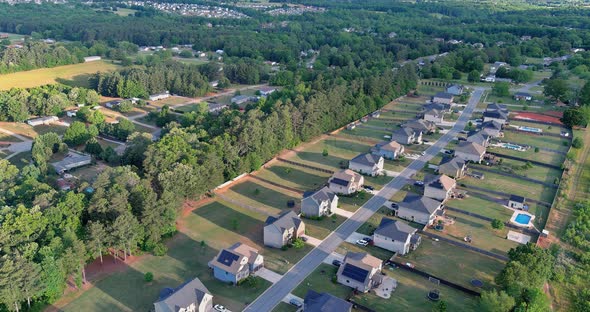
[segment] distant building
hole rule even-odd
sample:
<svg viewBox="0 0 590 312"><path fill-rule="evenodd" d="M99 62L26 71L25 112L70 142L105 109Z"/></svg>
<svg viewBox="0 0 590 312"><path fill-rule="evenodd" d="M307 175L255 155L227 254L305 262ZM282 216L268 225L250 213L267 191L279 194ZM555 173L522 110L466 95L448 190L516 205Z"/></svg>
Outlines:
<svg viewBox="0 0 590 312"><path fill-rule="evenodd" d="M436 124L434 122L423 120L425 119L419 119L415 120L412 120L407 122L402 125L402 127L413 129L414 131L419 132L423 134L427 134L435 132L437 128ZM421 137L419 141L418 143L421 143Z"/></svg>
<svg viewBox="0 0 590 312"><path fill-rule="evenodd" d="M66 110L66 115L69 117L75 117L77 113L77 110L68 110L67 112Z"/></svg>
<svg viewBox="0 0 590 312"><path fill-rule="evenodd" d="M161 93L151 95L149 96L149 100L152 101L156 101L168 98L171 96L169 92L170 91L166 91Z"/></svg>
<svg viewBox="0 0 590 312"><path fill-rule="evenodd" d="M405 255L411 250L415 250L421 242L421 237L417 233L417 229L401 221L394 220L389 218L382 218L382 219L378 227L374 232L373 237L374 245L381 248L397 253L399 255Z"/></svg>
<svg viewBox="0 0 590 312"><path fill-rule="evenodd" d="M56 116L45 116L47 117L43 117L31 119L27 121L27 125L28 124L31 126L46 125L50 124L59 120L60 119Z"/></svg>
<svg viewBox="0 0 590 312"><path fill-rule="evenodd" d="M92 160L91 155L78 152L73 150L69 150L68 154L61 160L50 164L54 167L56 173L61 174L72 169L91 164Z"/></svg>
<svg viewBox="0 0 590 312"><path fill-rule="evenodd" d="M263 232L264 240L264 245L276 248L281 248L286 245L305 234L305 225L296 213L290 210L288 210L275 217L270 215L266 220Z"/></svg>
<svg viewBox="0 0 590 312"><path fill-rule="evenodd" d="M490 82L492 83L496 81L496 76L494 75L489 75L482 79L485 82Z"/></svg>
<svg viewBox="0 0 590 312"><path fill-rule="evenodd" d="M485 147L477 143L471 142L460 142L455 150L455 155L465 160L474 162L479 163L482 161L486 151Z"/></svg>
<svg viewBox="0 0 590 312"><path fill-rule="evenodd" d="M261 96L267 96L271 94L277 90L275 87L261 87L259 90Z"/></svg>
<svg viewBox="0 0 590 312"><path fill-rule="evenodd" d="M371 150L373 154L376 154L388 159L392 160L398 158L404 151L404 146L395 141L391 141L387 142L381 142L376 144Z"/></svg>
<svg viewBox="0 0 590 312"><path fill-rule="evenodd" d="M502 126L503 125L496 121L491 121L483 122L481 125L481 129L480 131L482 135L485 135L489 137L496 138L500 137L501 136Z"/></svg>
<svg viewBox="0 0 590 312"><path fill-rule="evenodd" d="M484 134L480 131L478 132L476 132L467 137L466 141L469 142L473 142L478 144L484 147L488 147L490 137Z"/></svg>
<svg viewBox="0 0 590 312"><path fill-rule="evenodd" d="M240 105L244 104L252 100L252 98L251 96L243 95L239 95L231 98L231 103L235 104Z"/></svg>
<svg viewBox="0 0 590 312"><path fill-rule="evenodd" d="M464 91L464 86L456 84L454 84L446 88L446 93L453 94L451 95L457 96L462 95Z"/></svg>
<svg viewBox="0 0 590 312"><path fill-rule="evenodd" d="M526 205L526 198L516 195L511 195L508 201L508 207L516 209L521 209L519 210L525 209Z"/></svg>
<svg viewBox="0 0 590 312"><path fill-rule="evenodd" d="M394 208L395 214L397 217L414 222L426 225L432 225L437 215L443 214L442 206L442 202L418 194L408 193L405 197L402 202L398 203L398 207Z"/></svg>
<svg viewBox="0 0 590 312"><path fill-rule="evenodd" d="M229 108L230 107L226 104L220 103L209 103L208 106L208 111L211 113L218 113L225 109Z"/></svg>
<svg viewBox="0 0 590 312"><path fill-rule="evenodd" d="M454 95L446 92L439 92L432 97L432 102L442 103L445 104L452 104L454 97Z"/></svg>
<svg viewBox="0 0 590 312"><path fill-rule="evenodd" d="M84 62L92 62L101 60L101 57L99 56L87 56L89 57L84 57Z"/></svg>
<svg viewBox="0 0 590 312"><path fill-rule="evenodd" d="M401 126L403 127L399 128L392 132L391 140L406 145L414 143L418 143L418 144L422 142L422 132L418 131L406 126Z"/></svg>
<svg viewBox="0 0 590 312"><path fill-rule="evenodd" d="M466 169L467 169L465 160L459 157L450 158L444 159L438 167L438 174L444 174L453 178L458 179L464 176Z"/></svg>
<svg viewBox="0 0 590 312"><path fill-rule="evenodd" d="M456 181L452 178L443 174L438 176L434 175L427 175L424 179L424 196L442 201L443 202L449 198L456 186Z"/></svg>
<svg viewBox="0 0 590 312"><path fill-rule="evenodd" d="M532 95L528 93L524 92L518 92L514 94L514 99L520 101L522 100L527 101L531 101L532 99Z"/></svg>
<svg viewBox="0 0 590 312"><path fill-rule="evenodd" d="M509 115L509 112L506 106L500 104L492 103L487 106L487 107L483 114L483 121L486 122L491 121L495 121L503 125L507 123Z"/></svg>
<svg viewBox="0 0 590 312"><path fill-rule="evenodd" d="M342 264L337 271L337 279L338 283L348 286L360 292L365 293L381 284L383 278L381 274L382 266L382 260L366 253L347 252Z"/></svg>
<svg viewBox="0 0 590 312"><path fill-rule="evenodd" d="M160 295L158 301L154 303L154 312L208 312L213 311L213 296L202 282L197 278L194 279L183 284L176 289L166 288L160 292Z"/></svg>
<svg viewBox="0 0 590 312"><path fill-rule="evenodd" d="M434 109L431 109L424 112L423 117L424 120L436 123L442 123L443 121L444 113L438 110Z"/></svg>

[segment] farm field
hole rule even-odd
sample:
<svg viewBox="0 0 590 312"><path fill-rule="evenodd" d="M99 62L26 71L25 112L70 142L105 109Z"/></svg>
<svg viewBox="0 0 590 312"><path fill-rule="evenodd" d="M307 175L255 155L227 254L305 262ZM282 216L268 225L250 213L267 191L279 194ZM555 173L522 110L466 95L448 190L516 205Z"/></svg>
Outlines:
<svg viewBox="0 0 590 312"><path fill-rule="evenodd" d="M474 252L467 249L452 245L443 241L435 241L426 237L422 237L422 242L416 250L398 258L401 263L410 262L418 269L438 277L471 289L477 291L481 291L471 285L471 279L477 279L484 282L484 289L489 290L495 287L494 277L503 269L505 264L503 261Z"/></svg>
<svg viewBox="0 0 590 312"><path fill-rule="evenodd" d="M101 60L93 62L68 65L51 68L47 68L1 75L0 76L0 90L7 90L15 87L22 88L28 88L57 83L62 83L73 86L84 87L88 87L88 80L92 74L97 72L112 71L119 67L111 62Z"/></svg>

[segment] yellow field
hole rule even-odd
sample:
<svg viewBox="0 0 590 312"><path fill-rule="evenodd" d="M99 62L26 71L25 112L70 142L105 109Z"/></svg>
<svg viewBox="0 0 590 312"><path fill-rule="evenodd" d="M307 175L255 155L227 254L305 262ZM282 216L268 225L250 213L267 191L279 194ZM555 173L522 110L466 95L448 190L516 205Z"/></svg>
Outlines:
<svg viewBox="0 0 590 312"><path fill-rule="evenodd" d="M109 61L97 61L95 62L83 63L56 67L54 68L47 68L15 73L0 75L0 90L6 90L14 87L25 88L29 88L58 82L74 86L87 87L89 75L99 72L116 70L119 66L114 64Z"/></svg>

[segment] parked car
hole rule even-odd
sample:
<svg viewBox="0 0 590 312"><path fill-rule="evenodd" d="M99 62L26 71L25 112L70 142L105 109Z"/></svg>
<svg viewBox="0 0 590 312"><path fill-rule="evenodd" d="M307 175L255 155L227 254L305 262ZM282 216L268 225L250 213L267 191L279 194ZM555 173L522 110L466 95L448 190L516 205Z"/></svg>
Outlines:
<svg viewBox="0 0 590 312"><path fill-rule="evenodd" d="M391 206L392 209L398 209L399 208L399 204L395 203L392 203Z"/></svg>
<svg viewBox="0 0 590 312"><path fill-rule="evenodd" d="M364 185L364 189L371 191L375 190L373 189L375 188L369 185Z"/></svg>
<svg viewBox="0 0 590 312"><path fill-rule="evenodd" d="M343 264L342 263L340 260L336 260L336 259L332 261L332 264L335 266L339 267Z"/></svg>
<svg viewBox="0 0 590 312"><path fill-rule="evenodd" d="M216 304L214 307L214 310L221 312L229 312L228 308L227 310L223 305Z"/></svg>
<svg viewBox="0 0 590 312"><path fill-rule="evenodd" d="M416 186L424 186L424 182L422 181L415 181L414 184Z"/></svg>
<svg viewBox="0 0 590 312"><path fill-rule="evenodd" d="M297 306L295 307L301 308L303 305L300 301L294 298L290 299L289 303L292 305Z"/></svg>
<svg viewBox="0 0 590 312"><path fill-rule="evenodd" d="M366 237L362 239L369 243L373 242L373 241L372 237Z"/></svg>
<svg viewBox="0 0 590 312"><path fill-rule="evenodd" d="M309 241L308 240L308 238L304 236L299 237L305 242Z"/></svg>
<svg viewBox="0 0 590 312"><path fill-rule="evenodd" d="M359 239L361 240L357 240L356 243L358 245L363 246L367 246L369 243L363 239Z"/></svg>
<svg viewBox="0 0 590 312"><path fill-rule="evenodd" d="M427 153L425 151L420 153L422 154L421 155L423 156Z"/></svg>
<svg viewBox="0 0 590 312"><path fill-rule="evenodd" d="M453 150L445 150L444 153L447 154L453 154Z"/></svg>

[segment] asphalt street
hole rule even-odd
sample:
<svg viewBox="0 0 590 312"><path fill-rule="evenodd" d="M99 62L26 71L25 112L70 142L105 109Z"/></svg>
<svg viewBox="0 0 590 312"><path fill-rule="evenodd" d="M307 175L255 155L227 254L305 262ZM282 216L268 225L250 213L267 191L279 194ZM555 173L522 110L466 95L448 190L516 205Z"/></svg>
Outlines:
<svg viewBox="0 0 590 312"><path fill-rule="evenodd" d="M332 253L341 243L364 223L397 192L408 182L412 175L423 168L426 163L441 151L465 127L486 88L475 88L469 100L468 104L452 129L426 150L424 155L414 161L396 177L383 187L379 192L356 211L353 216L346 220L319 245L297 263L279 280L248 306L243 310L250 312L263 312L270 311L290 293Z"/></svg>

